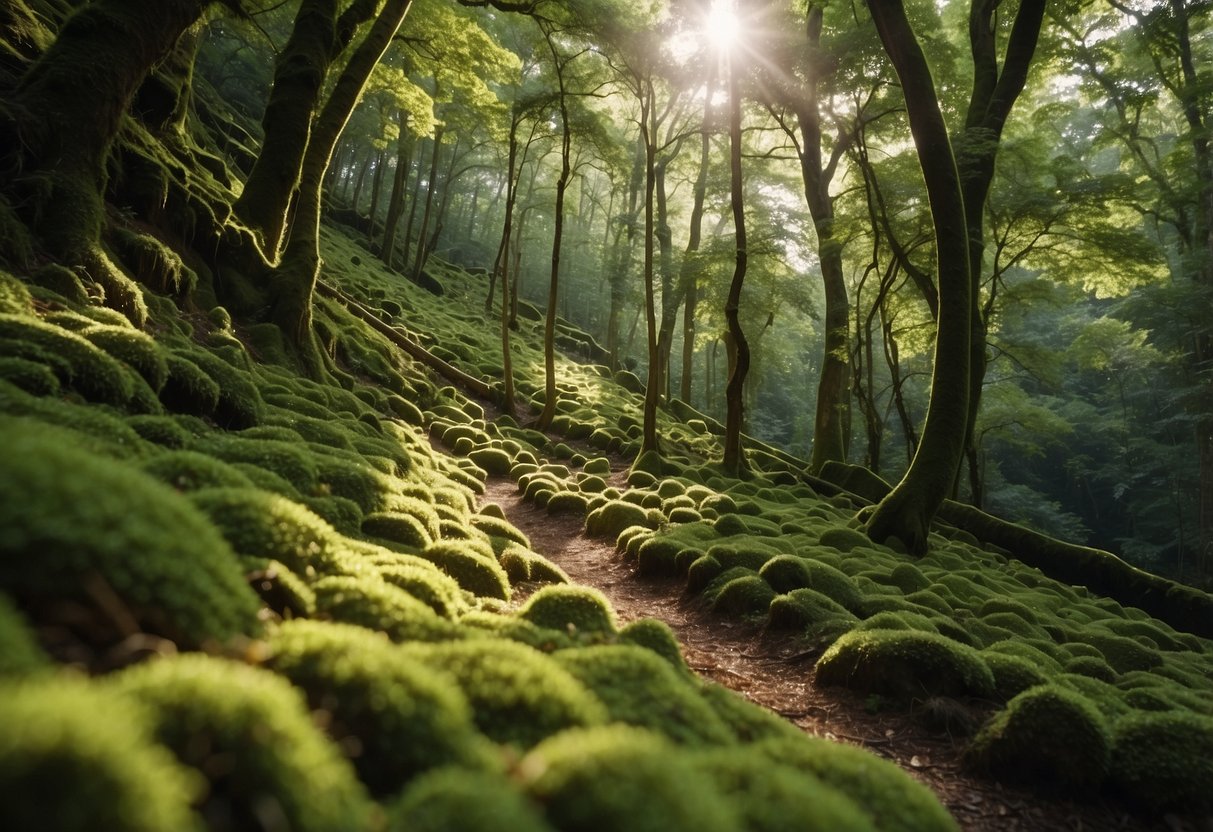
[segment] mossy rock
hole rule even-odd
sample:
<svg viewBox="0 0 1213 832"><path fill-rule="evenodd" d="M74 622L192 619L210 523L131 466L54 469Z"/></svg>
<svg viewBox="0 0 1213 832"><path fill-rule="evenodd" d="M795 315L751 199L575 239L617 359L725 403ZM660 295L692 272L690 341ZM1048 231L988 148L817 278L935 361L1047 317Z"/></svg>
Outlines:
<svg viewBox="0 0 1213 832"><path fill-rule="evenodd" d="M433 543L439 529L437 517L433 515L434 534L431 533L429 525L415 514L391 511L373 513L363 518L360 528L363 534L389 541L419 550L423 549Z"/></svg>
<svg viewBox="0 0 1213 832"><path fill-rule="evenodd" d="M1202 813L1213 812L1213 730L1213 717L1179 712L1155 713L1137 713L1118 719L1114 729L1111 765L1111 782L1118 792L1155 813L1176 811Z"/></svg>
<svg viewBox="0 0 1213 832"><path fill-rule="evenodd" d="M326 733L341 746L356 742L362 752L352 759L361 780L377 795L393 793L419 773L446 765L484 766L486 750L473 723L468 704L452 681L403 655L379 634L346 625L306 621L283 623L270 640L271 655L266 666L289 679L293 685L304 691L312 708L331 714Z"/></svg>
<svg viewBox="0 0 1213 832"><path fill-rule="evenodd" d="M151 714L124 696L74 676L57 676L35 681L0 683L0 807L6 830L63 830L69 832L102 829L118 832L157 832L170 829L190 830L201 827L190 806L205 790L201 776L178 763L166 749L154 741Z"/></svg>
<svg viewBox="0 0 1213 832"><path fill-rule="evenodd" d="M800 588L777 596L771 600L768 609L768 625L775 630L804 630L811 627L816 632L831 632L837 635L855 625L858 621L851 613L824 594L808 588Z"/></svg>
<svg viewBox="0 0 1213 832"><path fill-rule="evenodd" d="M508 454L503 450L490 447L482 447L469 451L468 457L491 476L507 476L513 463Z"/></svg>
<svg viewBox="0 0 1213 832"><path fill-rule="evenodd" d="M1084 675L1110 683L1115 682L1118 675L1103 657L1081 656L1069 660L1064 664L1063 669L1066 673Z"/></svg>
<svg viewBox="0 0 1213 832"><path fill-rule="evenodd" d="M524 797L506 777L500 774L472 771L462 768L451 767L434 771L417 778L388 809L388 829L392 832L492 832L497 829L513 832L555 832L544 820L540 806Z"/></svg>
<svg viewBox="0 0 1213 832"><path fill-rule="evenodd" d="M695 767L713 781L719 794L727 798L740 819L741 827L749 832L783 832L790 829L817 830L837 830L841 832L875 832L876 828L869 817L848 797L823 783L814 775L789 767L775 764L759 750L715 749L698 755L694 761Z"/></svg>
<svg viewBox="0 0 1213 832"><path fill-rule="evenodd" d="M375 563L377 570L386 582L401 589L427 605L443 618L453 619L466 608L462 590L456 581L429 562L419 557L401 555Z"/></svg>
<svg viewBox="0 0 1213 832"><path fill-rule="evenodd" d="M857 548L870 547L874 544L862 531L845 527L834 526L824 531L819 538L820 545L831 547L845 553Z"/></svg>
<svg viewBox="0 0 1213 832"><path fill-rule="evenodd" d="M182 762L209 775L210 788L200 812L233 827L259 828L258 820L271 810L288 828L324 832L361 827L370 822L371 802L346 758L316 729L300 692L275 674L227 660L200 655L184 655L140 664L115 676L110 684L145 705L154 716L156 738L171 749Z"/></svg>
<svg viewBox="0 0 1213 832"><path fill-rule="evenodd" d="M455 580L464 589L478 596L508 601L512 590L506 572L492 556L479 552L467 541L440 541L425 548L421 555Z"/></svg>
<svg viewBox="0 0 1213 832"><path fill-rule="evenodd" d="M615 616L607 599L598 591L590 587L555 585L542 588L530 597L518 614L522 618L544 628L565 632L588 634L610 635L616 632Z"/></svg>
<svg viewBox="0 0 1213 832"><path fill-rule="evenodd" d="M199 367L219 387L219 397L213 416L221 426L231 430L237 430L258 425L265 416L265 405L260 393L247 372L243 372L216 355L201 349L196 349L178 353Z"/></svg>
<svg viewBox="0 0 1213 832"><path fill-rule="evenodd" d="M378 574L371 576L336 575L320 579L312 586L316 599L317 616L386 633L392 640L398 642L447 640L462 637L459 629L434 611L428 604L402 589L385 581Z"/></svg>
<svg viewBox="0 0 1213 832"><path fill-rule="evenodd" d="M872 629L851 631L839 638L816 664L816 678L819 684L844 686L860 692L881 694L904 699L933 695L948 696L990 696L994 689L994 679L989 669L976 651L937 634L914 631Z"/></svg>
<svg viewBox="0 0 1213 832"><path fill-rule="evenodd" d="M561 651L555 654L556 660L598 698L607 708L610 720L650 729L681 745L717 745L731 743L733 736L725 724L695 690L697 682L673 669L668 663L642 647L620 644L594 646Z"/></svg>
<svg viewBox="0 0 1213 832"><path fill-rule="evenodd" d="M994 676L994 696L1000 701L1007 701L1027 689L1048 682L1049 678L1036 664L1022 657L993 651L983 650L980 654Z"/></svg>
<svg viewBox="0 0 1213 832"><path fill-rule="evenodd" d="M1096 707L1084 697L1058 685L1048 684L1031 688L1019 694L980 731L966 752L966 761L974 767L1006 780L1034 782L1051 789L1090 791L1098 787L1106 777L1109 769L1111 745L1107 723Z"/></svg>
<svg viewBox="0 0 1213 832"><path fill-rule="evenodd" d="M168 375L159 392L160 401L170 411L201 416L209 416L214 414L219 404L221 392L219 384L214 380L195 363L184 356L171 352L164 355Z"/></svg>
<svg viewBox="0 0 1213 832"><path fill-rule="evenodd" d="M530 542L527 536L506 520L504 516L498 517L492 516L486 513L481 513L470 517L471 525L488 535L511 540L526 548L530 548Z"/></svg>
<svg viewBox="0 0 1213 832"><path fill-rule="evenodd" d="M454 679L472 708L473 718L480 731L495 742L529 748L549 736L567 728L597 725L606 721L607 713L602 703L554 660L529 646L497 638L486 638L432 645L411 644L401 648L407 655Z"/></svg>
<svg viewBox="0 0 1213 832"><path fill-rule="evenodd" d="M34 396L47 397L59 394L61 387L60 382L53 369L43 363L16 356L2 356L0 360L0 378Z"/></svg>
<svg viewBox="0 0 1213 832"><path fill-rule="evenodd" d="M648 731L625 725L612 725L606 727L566 731L536 746L518 766L527 778L524 787L528 795L545 806L547 821L558 829L575 829L581 832L611 832L626 829L632 832L667 832L674 829L713 832L737 829L737 820L730 805L719 795L713 779L695 770L688 757L677 754L669 742Z"/></svg>
<svg viewBox="0 0 1213 832"><path fill-rule="evenodd" d="M257 598L243 581L242 571L230 547L188 500L136 468L94 455L64 442L62 433L25 420L0 417L8 476L0 477L0 584L21 604L35 607L52 600L71 600L93 605L90 582L101 579L145 630L191 645L259 632Z"/></svg>
<svg viewBox="0 0 1213 832"><path fill-rule="evenodd" d="M676 637L668 624L657 619L643 618L629 623L619 633L619 643L631 644L646 648L664 659L677 670L689 673L689 668L682 654L681 648Z"/></svg>
<svg viewBox="0 0 1213 832"><path fill-rule="evenodd" d="M814 737L766 740L752 746L775 765L789 767L816 777L823 783L850 798L881 832L959 832L959 827L930 790L913 779L896 765L859 748Z"/></svg>
<svg viewBox="0 0 1213 832"><path fill-rule="evenodd" d="M890 582L908 595L920 591L928 589L931 585L930 581L914 564L900 563L890 571Z"/></svg>
<svg viewBox="0 0 1213 832"><path fill-rule="evenodd" d="M622 500L612 500L589 514L586 519L586 533L593 537L615 538L625 529L631 526L638 526L652 527L645 510L639 506Z"/></svg>
<svg viewBox="0 0 1213 832"><path fill-rule="evenodd" d="M169 369L162 350L149 335L129 327L94 325L82 331L81 335L100 349L131 367L158 393L167 381Z"/></svg>
<svg viewBox="0 0 1213 832"><path fill-rule="evenodd" d="M184 450L170 450L139 463L143 471L178 491L188 492L206 488L252 488L252 483L247 476L234 467L205 454Z"/></svg>
<svg viewBox="0 0 1213 832"><path fill-rule="evenodd" d="M191 500L217 527L233 550L245 556L278 560L298 574L342 575L350 573L353 567L349 559L349 549L342 544L342 539L330 525L308 509L284 497L258 489L236 488L205 488L190 494Z"/></svg>
<svg viewBox="0 0 1213 832"><path fill-rule="evenodd" d="M1074 636L1074 640L1096 647L1103 655L1112 669L1118 673L1124 673L1136 670L1150 670L1162 665L1162 658L1157 650L1143 645L1131 638L1108 633L1091 628L1085 628Z"/></svg>

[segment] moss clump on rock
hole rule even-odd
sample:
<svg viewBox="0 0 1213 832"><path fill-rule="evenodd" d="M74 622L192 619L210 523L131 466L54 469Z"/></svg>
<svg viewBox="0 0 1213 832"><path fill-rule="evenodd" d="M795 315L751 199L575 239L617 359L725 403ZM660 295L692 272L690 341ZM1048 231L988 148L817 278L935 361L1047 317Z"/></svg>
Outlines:
<svg viewBox="0 0 1213 832"><path fill-rule="evenodd" d="M542 627L563 632L570 631L575 633L608 635L616 632L615 616L608 601L600 592L590 587L555 585L542 588L532 596L518 613L520 617Z"/></svg>
<svg viewBox="0 0 1213 832"><path fill-rule="evenodd" d="M623 724L606 727L565 731L534 748L518 767L528 778L524 790L545 807L547 820L557 829L575 829L581 832L612 832L625 829L635 832L667 832L674 829L706 832L736 830L738 823L730 805L721 796L711 778L695 769L688 758L677 754L671 744L653 733Z"/></svg>
<svg viewBox="0 0 1213 832"><path fill-rule="evenodd" d="M467 542L440 541L425 548L421 556L434 564L458 583L460 587L477 596L508 601L511 591L510 582L505 571L490 553L484 555Z"/></svg>
<svg viewBox="0 0 1213 832"><path fill-rule="evenodd" d="M380 635L347 625L299 621L283 624L270 640L271 657L266 666L281 674L306 693L311 707L332 714L326 732L341 745L356 740L362 752L352 760L361 778L375 795L391 793L422 771L449 764L476 765L485 763L485 751L472 721L470 708L454 683L404 655Z"/></svg>
<svg viewBox="0 0 1213 832"><path fill-rule="evenodd" d="M968 763L978 769L989 772L1002 779L1036 782L1048 788L1091 790L1099 786L1108 773L1111 744L1106 721L1095 706L1084 697L1058 685L1047 684L1031 688L1018 695L979 732L965 755Z"/></svg>
<svg viewBox="0 0 1213 832"><path fill-rule="evenodd" d="M435 771L417 778L389 808L389 832L490 832L494 830L508 830L512 832L553 832L553 828L544 822L541 807L522 796L505 776L451 767Z"/></svg>
<svg viewBox="0 0 1213 832"><path fill-rule="evenodd" d="M495 742L529 748L548 736L567 728L602 724L608 717L603 704L555 661L537 650L522 644L491 637L436 645L411 644L401 648L409 656L455 679L472 709L473 717L479 730Z"/></svg>
<svg viewBox="0 0 1213 832"><path fill-rule="evenodd" d="M976 650L936 634L909 630L855 630L840 637L817 662L817 682L827 685L841 685L864 693L876 693L907 699L926 695L959 696L963 695L990 696L994 689L994 677Z"/></svg>
<svg viewBox="0 0 1213 832"><path fill-rule="evenodd" d="M804 738L767 740L753 746L775 765L787 766L814 776L851 799L881 832L958 832L959 827L927 787L914 780L894 764L858 748L817 738Z"/></svg>
<svg viewBox="0 0 1213 832"><path fill-rule="evenodd" d="M200 827L189 806L202 790L201 778L178 763L167 750L153 741L150 715L127 698L78 678L63 676L36 681L4 682L0 687L0 813L6 829L76 832L99 829L117 832L157 832L168 829L194 829Z"/></svg>
<svg viewBox="0 0 1213 832"><path fill-rule="evenodd" d="M25 420L0 418L0 430L6 438L5 457L9 475L0 478L0 582L17 600L31 604L62 598L91 604L90 582L101 581L120 599L145 629L193 645L258 631L256 596L244 583L240 566L228 545L188 500L135 468L96 456L62 441L62 434Z"/></svg>
<svg viewBox="0 0 1213 832"><path fill-rule="evenodd" d="M848 797L823 783L815 775L793 768L774 764L760 752L750 750L721 749L703 753L694 759L695 767L710 778L721 795L726 797L739 817L742 828L750 832L780 832L791 829L849 832L875 832L876 828L869 817Z"/></svg>
<svg viewBox="0 0 1213 832"><path fill-rule="evenodd" d="M316 596L317 614L330 619L384 632L394 641L437 641L458 638L461 634L452 623L442 618L426 603L376 576L329 576L318 581L312 586Z"/></svg>
<svg viewBox="0 0 1213 832"><path fill-rule="evenodd" d="M1049 679L1033 662L1021 657L993 651L981 651L981 655L994 677L994 694L999 701L1006 701L1029 688L1046 683Z"/></svg>
<svg viewBox="0 0 1213 832"><path fill-rule="evenodd" d="M631 526L654 527L649 521L647 513L642 507L623 500L612 500L589 514L586 520L586 531L590 536L614 539L625 529Z"/></svg>
<svg viewBox="0 0 1213 832"><path fill-rule="evenodd" d="M1134 713L1118 720L1114 729L1110 779L1119 792L1155 812L1175 811L1205 813L1213 812L1213 725L1213 717L1180 712Z"/></svg>
<svg viewBox="0 0 1213 832"><path fill-rule="evenodd" d="M184 763L209 775L210 788L200 812L213 823L238 828L259 828L258 818L271 811L287 828L323 832L361 828L370 822L371 806L367 794L337 747L322 736L311 720L300 692L274 673L203 655L185 655L141 664L119 674L112 685L147 706L154 717L155 735Z"/></svg>
<svg viewBox="0 0 1213 832"><path fill-rule="evenodd" d="M610 719L653 730L680 744L691 745L717 745L730 743L733 737L726 725L697 693L691 678L679 674L653 653L640 647L625 645L603 645L560 651L555 656L557 661L606 705Z"/></svg>
<svg viewBox="0 0 1213 832"><path fill-rule="evenodd" d="M632 644L643 647L659 655L677 670L689 672L689 668L684 658L676 637L668 624L657 619L645 618L633 622L624 627L619 634L619 642L626 644Z"/></svg>

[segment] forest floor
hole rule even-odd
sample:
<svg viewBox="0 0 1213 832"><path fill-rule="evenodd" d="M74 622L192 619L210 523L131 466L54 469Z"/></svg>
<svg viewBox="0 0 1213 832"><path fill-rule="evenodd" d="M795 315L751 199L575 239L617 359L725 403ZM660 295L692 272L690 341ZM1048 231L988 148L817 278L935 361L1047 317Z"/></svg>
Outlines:
<svg viewBox="0 0 1213 832"><path fill-rule="evenodd" d="M928 731L926 715L977 724L988 714L950 702L937 704L932 715L871 711L865 698L839 688L820 689L813 682L813 666L820 653L799 642L772 639L754 625L719 617L687 597L681 579L640 577L609 543L585 537L582 517L550 514L524 501L509 478L490 478L483 499L500 505L511 523L529 536L532 549L563 568L573 582L599 589L613 605L622 625L639 618L657 618L667 623L678 637L689 666L702 677L722 685L775 712L812 735L864 747L897 764L932 789L965 831L998 830L1057 832L1124 830L1131 832L1185 832L1196 829L1177 817L1143 818L1108 800L1079 800L1006 785L973 776L961 767L962 738L953 741L945 731ZM622 474L616 474L611 484L623 486ZM521 603L526 588L514 598Z"/></svg>

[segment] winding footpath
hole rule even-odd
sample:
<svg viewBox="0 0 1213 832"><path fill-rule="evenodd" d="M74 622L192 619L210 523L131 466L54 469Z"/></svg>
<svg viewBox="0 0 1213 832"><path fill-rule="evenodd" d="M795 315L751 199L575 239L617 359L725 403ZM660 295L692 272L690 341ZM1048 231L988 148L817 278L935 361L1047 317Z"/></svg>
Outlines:
<svg viewBox="0 0 1213 832"><path fill-rule="evenodd" d="M528 536L533 550L560 566L575 583L597 588L611 601L622 625L639 618L657 618L668 624L677 636L688 664L702 677L723 685L789 720L811 735L862 746L896 763L932 789L966 832L992 830L1020 832L1186 832L1192 828L1175 818L1145 819L1109 802L1080 802L1004 785L971 776L960 767L961 740L954 741L945 733L927 731L922 720L903 713L869 713L862 697L840 689L818 689L813 683L813 665L819 655L787 640L775 641L747 622L716 616L684 596L684 582L678 579L639 577L608 543L585 537L580 516L552 516L524 501L512 479L489 478L483 501L500 504L510 522ZM984 715L961 712L953 718L980 720ZM525 586L514 601L525 601Z"/></svg>

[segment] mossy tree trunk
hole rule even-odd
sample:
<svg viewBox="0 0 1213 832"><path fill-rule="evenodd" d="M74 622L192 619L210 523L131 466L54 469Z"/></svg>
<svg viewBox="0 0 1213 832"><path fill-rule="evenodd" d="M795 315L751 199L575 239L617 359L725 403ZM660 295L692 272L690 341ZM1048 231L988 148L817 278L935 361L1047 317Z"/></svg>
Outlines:
<svg viewBox="0 0 1213 832"><path fill-rule="evenodd" d="M6 104L6 118L0 129L4 187L44 246L59 259L73 265L93 266L101 255L97 249L105 213L106 163L123 120L136 93L154 67L169 55L185 32L197 21L211 0L97 0L81 7L65 21L55 41L25 73Z"/></svg>
<svg viewBox="0 0 1213 832"><path fill-rule="evenodd" d="M683 322L682 331L683 341L679 397L689 404L691 398L695 331L695 310L698 298L697 285L699 274L699 263L698 254L702 240L702 224L710 159L710 138L709 125L711 104L716 84L716 74L714 70L709 72L706 89L700 135L700 157L698 170L693 189L693 199L689 227L688 241L680 267L678 296L683 300Z"/></svg>
<svg viewBox="0 0 1213 832"><path fill-rule="evenodd" d="M750 363L749 346L739 320L740 300L748 265L748 258L741 158L741 107L736 68L730 65L728 72L730 171L731 206L735 230L735 266L724 310L730 350L730 371L725 393L726 411L723 463L724 470L735 477L744 474L747 468L741 437L744 425L744 386Z"/></svg>
<svg viewBox="0 0 1213 832"><path fill-rule="evenodd" d="M939 314L929 406L919 447L904 477L874 511L867 524L867 534L878 543L897 535L913 553L925 553L930 523L950 491L964 452L969 393L970 333L970 278L966 216L960 178L928 65L907 18L902 0L867 0L883 46L902 84L909 120L927 190L937 247L939 298Z"/></svg>
<svg viewBox="0 0 1213 832"><path fill-rule="evenodd" d="M536 429L547 430L555 416L558 393L556 383L555 354L555 331L564 222L564 208L567 187L571 176L571 134L565 72L569 62L576 56L560 55L555 39L557 33L552 24L536 18L552 57L558 87L557 96L561 134L561 166L557 181L553 219L554 225L550 273L544 332L545 396L542 410L536 421Z"/></svg>
<svg viewBox="0 0 1213 832"><path fill-rule="evenodd" d="M969 21L969 38L974 67L974 79L964 127L954 143L961 180L968 237L970 280L970 364L969 401L965 427L967 455L970 461L970 495L975 505L981 506L982 484L977 462L975 427L980 407L987 362L986 343L993 298L983 305L981 287L984 270L985 243L984 226L985 210L1003 129L1014 104L1024 87L1042 26L1046 0L1020 0L1001 68L997 56L995 13L999 4L981 0L972 0Z"/></svg>
<svg viewBox="0 0 1213 832"><path fill-rule="evenodd" d="M824 11L823 6L811 5L806 18L806 32L812 66L802 99L796 102L795 111L803 138L799 154L805 197L814 224L825 299L824 353L817 395L810 471L816 472L828 461L844 461L848 453L850 412L849 326L850 310L842 259L842 243L836 238L834 206L830 188L841 159L851 144L846 132L838 136L828 159L824 158L820 87L824 79L824 62L820 56Z"/></svg>
<svg viewBox="0 0 1213 832"><path fill-rule="evenodd" d="M272 319L299 350L306 363L315 369L317 358L311 324L312 299L320 267L319 238L323 179L338 139L361 95L368 78L394 37L410 7L412 0L388 0L362 41L351 56L315 122L301 168L296 212L289 239L280 264L271 275Z"/></svg>
<svg viewBox="0 0 1213 832"><path fill-rule="evenodd" d="M311 132L329 69L338 56L350 43L358 26L372 16L379 4L378 0L357 0L339 15L337 0L302 0L289 40L276 61L274 80L262 122L264 135L261 151L233 208L237 216L260 236L265 257L272 261L276 258L286 232L292 198L301 185L302 168L311 138Z"/></svg>

